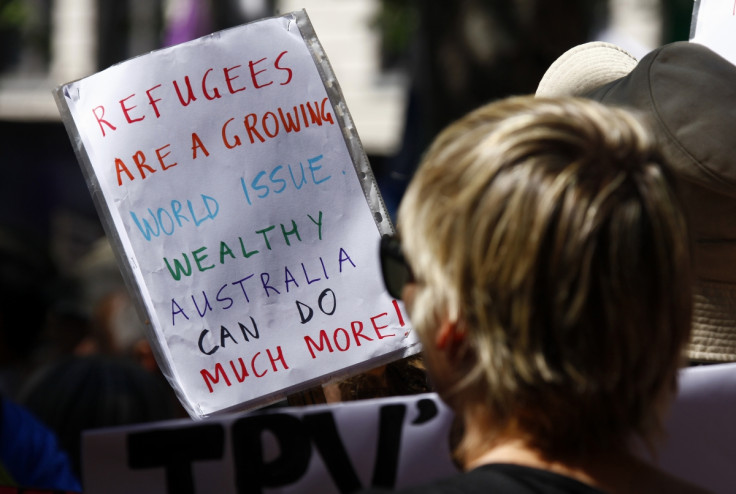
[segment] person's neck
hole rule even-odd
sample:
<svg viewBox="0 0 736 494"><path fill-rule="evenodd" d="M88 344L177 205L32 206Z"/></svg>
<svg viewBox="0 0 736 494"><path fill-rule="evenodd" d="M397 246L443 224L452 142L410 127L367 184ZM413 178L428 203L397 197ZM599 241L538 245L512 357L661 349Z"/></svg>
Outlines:
<svg viewBox="0 0 736 494"><path fill-rule="evenodd" d="M464 464L464 470L468 471L483 465L495 463L508 463L531 467L554 472L600 488L600 484L585 465L569 462L546 459L540 452L531 447L521 439L506 438L497 440L493 446L485 452L474 455L470 451Z"/></svg>
<svg viewBox="0 0 736 494"><path fill-rule="evenodd" d="M609 493L667 492L690 493L700 493L705 491L669 475L646 462L627 450L609 451L585 456L575 460L565 460L550 458L531 446L519 436L497 435L488 447L476 451L468 450L464 451L463 468L468 471L487 464L498 463L508 463L545 470L571 478ZM483 437L475 434L483 434L487 429L473 427L472 423L465 422L465 437Z"/></svg>

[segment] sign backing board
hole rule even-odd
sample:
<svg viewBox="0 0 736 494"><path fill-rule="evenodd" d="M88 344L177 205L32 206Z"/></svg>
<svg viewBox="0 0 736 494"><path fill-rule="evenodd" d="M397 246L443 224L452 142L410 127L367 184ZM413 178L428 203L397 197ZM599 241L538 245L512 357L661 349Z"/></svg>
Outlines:
<svg viewBox="0 0 736 494"><path fill-rule="evenodd" d="M304 11L243 25L129 60L55 90L56 102L129 288L136 296L159 365L190 415L199 418L230 410L255 408L311 386L354 373L418 351L418 341L407 320L402 305L388 296L381 281L377 249L379 237L394 231L335 76Z"/></svg>
<svg viewBox="0 0 736 494"><path fill-rule="evenodd" d="M736 65L736 48L734 35L736 31L736 0L696 0L694 4L691 28L690 41L704 45Z"/></svg>

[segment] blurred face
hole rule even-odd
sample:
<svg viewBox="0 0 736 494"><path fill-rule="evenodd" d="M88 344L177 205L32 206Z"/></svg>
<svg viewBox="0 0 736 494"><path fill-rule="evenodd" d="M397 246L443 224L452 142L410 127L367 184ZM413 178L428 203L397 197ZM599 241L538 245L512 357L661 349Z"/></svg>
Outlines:
<svg viewBox="0 0 736 494"><path fill-rule="evenodd" d="M403 288L401 295L401 300L403 301L406 308L407 312L410 316L413 312L414 302L418 286L416 282L408 282Z"/></svg>
<svg viewBox="0 0 736 494"><path fill-rule="evenodd" d="M447 317L439 317L427 322L414 320L413 324L422 344L423 361L427 370L430 381L434 389L451 407L452 403L448 396L448 390L457 383L461 376L457 376L457 368L451 359L456 351L458 342L453 339L454 333L448 331L449 324ZM402 299L410 318L414 312L415 301L422 287L421 283L414 281L406 284L402 291ZM452 324L452 329L456 326Z"/></svg>
<svg viewBox="0 0 736 494"><path fill-rule="evenodd" d="M430 318L415 318L415 304L426 282L416 277L404 254L399 238L394 236L385 236L381 241L380 253L382 273L388 293L395 298L402 300L409 316L422 344L424 361L435 390L442 396L444 391L450 388L459 379L456 370L452 364L452 358L457 355L457 349L460 342L456 337L456 323L451 323L446 316L430 316Z"/></svg>

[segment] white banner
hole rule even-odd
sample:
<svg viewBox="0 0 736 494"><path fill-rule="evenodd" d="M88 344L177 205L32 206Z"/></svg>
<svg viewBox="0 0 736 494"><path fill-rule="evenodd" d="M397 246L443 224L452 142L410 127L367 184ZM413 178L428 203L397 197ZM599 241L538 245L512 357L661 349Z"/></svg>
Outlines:
<svg viewBox="0 0 736 494"><path fill-rule="evenodd" d="M370 169L332 71L304 12L299 12L219 32L194 41L135 58L57 89L57 102L130 285L137 290L160 366L193 418L225 410L252 408L275 400L300 389L418 351L418 343L399 304L388 296L381 282L377 251L379 236L392 230Z"/></svg>
<svg viewBox="0 0 736 494"><path fill-rule="evenodd" d="M88 494L128 494L132 492L189 494L211 492L222 494L249 493L279 494L316 493L324 494L349 493L368 486L399 488L447 476L457 471L450 460L449 431L453 413L433 394L360 401L343 404L279 409L201 422L177 421L133 428L91 432L84 435L84 491Z"/></svg>
<svg viewBox="0 0 736 494"><path fill-rule="evenodd" d="M142 491L149 494L240 493L288 494L305 493L349 493L363 487L374 486L397 488L419 485L458 472L451 459L449 433L454 415L434 393L421 395L296 408L277 408L266 411L222 417L201 422L186 420L87 432L83 438L83 486L86 494L125 494ZM666 438L653 462L674 475L688 480L717 494L732 494L736 485L736 420L736 363L688 368L681 372L679 391L665 424Z"/></svg>

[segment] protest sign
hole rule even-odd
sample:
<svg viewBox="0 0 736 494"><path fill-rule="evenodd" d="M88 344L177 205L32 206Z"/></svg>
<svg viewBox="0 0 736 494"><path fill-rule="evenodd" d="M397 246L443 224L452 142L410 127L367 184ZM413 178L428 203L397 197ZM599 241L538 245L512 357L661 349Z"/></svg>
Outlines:
<svg viewBox="0 0 736 494"><path fill-rule="evenodd" d="M377 247L380 236L393 230L341 92L305 12L298 12L222 31L190 42L137 57L56 89L56 100L129 287L136 293L159 365L191 416L199 418L227 410L253 408L313 385L416 352L419 345L400 304L386 294L379 273Z"/></svg>
<svg viewBox="0 0 736 494"><path fill-rule="evenodd" d="M699 43L706 46L736 65L736 15L736 0L695 0L691 29L690 41Z"/></svg>
<svg viewBox="0 0 736 494"><path fill-rule="evenodd" d="M351 402L346 404L285 408L216 418L203 422L179 421L87 432L84 437L84 487L87 494L111 494L137 492L190 494L207 492L288 494L305 493L333 494L354 492L364 487L401 488L454 474L457 470L450 458L449 430L452 422L452 413L433 393L413 396Z"/></svg>
<svg viewBox="0 0 736 494"><path fill-rule="evenodd" d="M680 374L679 391L665 424L666 435L663 444L654 460L660 467L669 472L717 494L730 494L736 490L736 420L736 362L686 368Z"/></svg>

